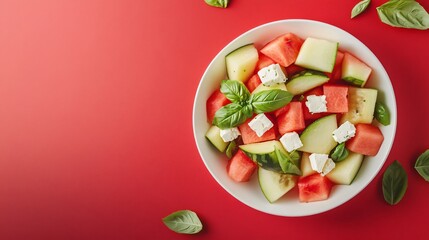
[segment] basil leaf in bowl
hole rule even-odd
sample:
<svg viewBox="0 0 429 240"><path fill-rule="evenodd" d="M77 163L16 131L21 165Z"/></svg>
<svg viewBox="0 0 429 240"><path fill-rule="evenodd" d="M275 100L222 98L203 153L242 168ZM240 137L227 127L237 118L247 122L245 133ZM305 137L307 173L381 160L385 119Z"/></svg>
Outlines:
<svg viewBox="0 0 429 240"><path fill-rule="evenodd" d="M271 90L265 90L252 95L251 99L251 103L254 109L255 113L261 113L270 112L278 109L284 106L292 100L293 96L290 92L285 91L278 89L275 89Z"/></svg>

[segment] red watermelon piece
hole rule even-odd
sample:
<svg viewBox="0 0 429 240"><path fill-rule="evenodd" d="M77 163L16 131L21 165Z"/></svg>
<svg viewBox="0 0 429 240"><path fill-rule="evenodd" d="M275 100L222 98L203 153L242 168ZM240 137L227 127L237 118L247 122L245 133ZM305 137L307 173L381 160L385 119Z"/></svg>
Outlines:
<svg viewBox="0 0 429 240"><path fill-rule="evenodd" d="M248 157L243 151L239 150L238 150L236 154L228 161L227 168L227 173L230 178L237 182L244 182L249 181L251 177L257 168L257 164Z"/></svg>
<svg viewBox="0 0 429 240"><path fill-rule="evenodd" d="M298 183L299 199L302 202L309 202L325 200L329 197L333 184L328 178L318 173L316 173L299 179Z"/></svg>
<svg viewBox="0 0 429 240"><path fill-rule="evenodd" d="M286 71L288 76L292 76L304 70L304 68L296 65L294 64L289 65L291 66L286 67Z"/></svg>
<svg viewBox="0 0 429 240"><path fill-rule="evenodd" d="M376 156L384 140L384 136L379 128L373 125L369 124L364 124L360 123L355 125L356 129L356 133L354 137L350 139L346 142L346 148L351 151L365 155L372 156Z"/></svg>
<svg viewBox="0 0 429 240"><path fill-rule="evenodd" d="M344 57L344 53L340 51L337 51L337 53L334 67L332 73L324 73L330 78L329 82L331 83L334 83L341 82L342 64Z"/></svg>
<svg viewBox="0 0 429 240"><path fill-rule="evenodd" d="M280 36L271 41L264 46L260 51L265 55L270 58L275 62L280 64L281 66L286 67L294 63L296 59L300 49L304 41L296 35L291 33L287 33Z"/></svg>
<svg viewBox="0 0 429 240"><path fill-rule="evenodd" d="M256 73L261 69L270 65L274 64L275 62L270 58L261 53L259 53L259 59L256 66L255 71Z"/></svg>
<svg viewBox="0 0 429 240"><path fill-rule="evenodd" d="M303 107L301 102L291 102L284 107L284 112L280 114L277 118L277 123L280 135L281 134L282 135L288 132L299 131L303 130L305 127L305 123L303 111Z"/></svg>
<svg viewBox="0 0 429 240"><path fill-rule="evenodd" d="M332 113L344 113L348 112L348 97L347 99L348 92L348 88L347 86L339 85L324 85L323 88L323 92L326 97L327 105L327 112Z"/></svg>
<svg viewBox="0 0 429 240"><path fill-rule="evenodd" d="M249 92L251 92L255 89L262 83L259 76L257 75L259 74L254 74L246 83L246 87L248 88Z"/></svg>
<svg viewBox="0 0 429 240"><path fill-rule="evenodd" d="M212 123L216 112L217 110L231 102L225 97L225 95L219 91L221 90L219 89L215 90L208 99L206 103L207 119L209 123Z"/></svg>

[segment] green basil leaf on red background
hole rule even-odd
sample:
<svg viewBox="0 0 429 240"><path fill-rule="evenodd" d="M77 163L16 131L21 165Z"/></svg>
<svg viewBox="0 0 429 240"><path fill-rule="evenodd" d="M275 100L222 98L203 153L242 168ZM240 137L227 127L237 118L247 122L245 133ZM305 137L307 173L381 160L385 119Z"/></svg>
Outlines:
<svg viewBox="0 0 429 240"><path fill-rule="evenodd" d="M429 29L429 15L425 9L417 2L413 0L391 0L380 6L377 8L377 12L381 21L386 24L396 27L409 28L423 30Z"/></svg>
<svg viewBox="0 0 429 240"><path fill-rule="evenodd" d="M169 215L162 219L162 220L167 227L173 231L178 233L187 234L194 234L199 232L202 230L203 226L201 222L196 213L190 210L180 210Z"/></svg>
<svg viewBox="0 0 429 240"><path fill-rule="evenodd" d="M371 1L372 0L362 0L353 7L351 14L351 18L353 18L357 16L366 10L369 5Z"/></svg>
<svg viewBox="0 0 429 240"><path fill-rule="evenodd" d="M408 179L407 174L400 163L398 161L394 161L386 170L383 175L382 184L382 188L385 201L391 205L397 204L403 197L406 191L408 183Z"/></svg>
<svg viewBox="0 0 429 240"><path fill-rule="evenodd" d="M205 0L205 3L211 6L216 7L223 8L227 8L229 1L230 0Z"/></svg>
<svg viewBox="0 0 429 240"><path fill-rule="evenodd" d="M429 149L427 150L419 156L416 162L414 167L421 177L422 177L427 181L429 181Z"/></svg>

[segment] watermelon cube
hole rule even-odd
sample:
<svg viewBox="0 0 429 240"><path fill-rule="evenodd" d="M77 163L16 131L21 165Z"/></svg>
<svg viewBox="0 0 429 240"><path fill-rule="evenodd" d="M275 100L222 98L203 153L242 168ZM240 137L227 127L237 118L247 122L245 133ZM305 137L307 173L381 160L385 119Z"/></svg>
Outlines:
<svg viewBox="0 0 429 240"><path fill-rule="evenodd" d="M336 83L341 81L342 65L342 64L344 57L344 53L340 51L337 51L337 53L334 67L332 73L324 73L330 78L329 82L332 83Z"/></svg>
<svg viewBox="0 0 429 240"><path fill-rule="evenodd" d="M261 81L258 74L254 74L246 83L246 86L249 91L249 92L253 92L262 82Z"/></svg>
<svg viewBox="0 0 429 240"><path fill-rule="evenodd" d="M326 97L327 105L327 112L332 113L344 113L348 112L348 88L347 86L337 85L324 85L323 88L323 92Z"/></svg>
<svg viewBox="0 0 429 240"><path fill-rule="evenodd" d="M303 130L305 127L305 123L303 111L303 106L301 102L291 102L281 109L284 111L277 117L277 123L280 135L281 134L282 135L288 132L299 131Z"/></svg>
<svg viewBox="0 0 429 240"><path fill-rule="evenodd" d="M301 67L294 64L290 65L285 69L288 76L292 76L304 70L305 70L305 69Z"/></svg>
<svg viewBox="0 0 429 240"><path fill-rule="evenodd" d="M212 123L216 112L218 110L222 107L226 105L230 102L220 90L220 89L215 90L208 99L206 103L206 105L207 119L209 123Z"/></svg>
<svg viewBox="0 0 429 240"><path fill-rule="evenodd" d="M294 63L298 55L300 49L304 41L296 35L291 33L287 33L280 36L271 41L264 46L260 51L265 55L270 58L276 63L280 64L281 66L286 67Z"/></svg>
<svg viewBox="0 0 429 240"><path fill-rule="evenodd" d="M256 72L260 71L259 70L268 66L275 63L272 59L268 57L261 53L259 53L259 59L256 66L255 71Z"/></svg>
<svg viewBox="0 0 429 240"><path fill-rule="evenodd" d="M206 104L207 116L207 121L211 124L213 121L214 116L219 109L224 106L231 102L225 96L220 90L221 89L217 89L217 90L213 92L207 100Z"/></svg>
<svg viewBox="0 0 429 240"><path fill-rule="evenodd" d="M355 136L346 142L346 148L353 152L359 153L365 155L371 156L375 156L378 152L382 144L384 137L380 129L374 125L361 123L355 125L356 129Z"/></svg>
<svg viewBox="0 0 429 240"><path fill-rule="evenodd" d="M250 178L253 174L257 168L257 164L248 157L243 151L239 150L238 150L236 154L228 161L227 168L227 173L230 178L237 182L245 182L250 180Z"/></svg>
<svg viewBox="0 0 429 240"><path fill-rule="evenodd" d="M318 173L314 174L300 178L298 182L299 200L302 202L308 202L319 201L327 199L329 196L333 185L331 181L326 177Z"/></svg>

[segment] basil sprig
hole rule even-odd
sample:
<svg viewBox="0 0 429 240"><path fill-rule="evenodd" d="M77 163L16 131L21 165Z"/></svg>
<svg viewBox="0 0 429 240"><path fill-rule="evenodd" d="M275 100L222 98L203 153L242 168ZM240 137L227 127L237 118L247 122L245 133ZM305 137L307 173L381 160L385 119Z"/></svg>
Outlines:
<svg viewBox="0 0 429 240"><path fill-rule="evenodd" d="M429 149L427 150L419 156L416 162L414 167L421 177L422 177L427 181L429 181Z"/></svg>
<svg viewBox="0 0 429 240"><path fill-rule="evenodd" d="M205 0L206 4L210 5L210 6L222 8L227 8L229 1L230 0Z"/></svg>
<svg viewBox="0 0 429 240"><path fill-rule="evenodd" d="M421 30L425 30L429 29L429 15L423 7L417 2L413 0L391 0L376 8L379 17L382 22L391 26L397 27L417 29Z"/></svg>
<svg viewBox="0 0 429 240"><path fill-rule="evenodd" d="M406 172L398 161L394 161L386 170L383 175L382 184L382 188L385 201L391 205L397 204L403 197L406 191L408 183L408 178Z"/></svg>
<svg viewBox="0 0 429 240"><path fill-rule="evenodd" d="M375 117L379 123L380 122L382 125L386 126L390 124L390 113L387 107L384 103L380 102L377 101L375 107Z"/></svg>
<svg viewBox="0 0 429 240"><path fill-rule="evenodd" d="M291 93L279 89L267 90L259 92L251 95L242 82L235 80L224 80L221 84L220 90L232 103L224 106L216 112L213 120L213 124L221 129L226 129L238 126L243 123L255 113L259 114L260 113L271 112L284 106L292 100L293 96Z"/></svg>
<svg viewBox="0 0 429 240"><path fill-rule="evenodd" d="M362 0L353 7L351 14L351 18L353 18L365 11L369 5L371 1L372 0Z"/></svg>
<svg viewBox="0 0 429 240"><path fill-rule="evenodd" d="M345 148L345 142L343 142L335 147L332 151L330 156L331 158L334 162L338 162L344 160L349 155L349 151Z"/></svg>
<svg viewBox="0 0 429 240"><path fill-rule="evenodd" d="M190 210L180 210L169 215L162 219L162 220L167 227L173 231L178 233L189 234L194 234L199 232L202 230L203 226L201 222L196 213Z"/></svg>

